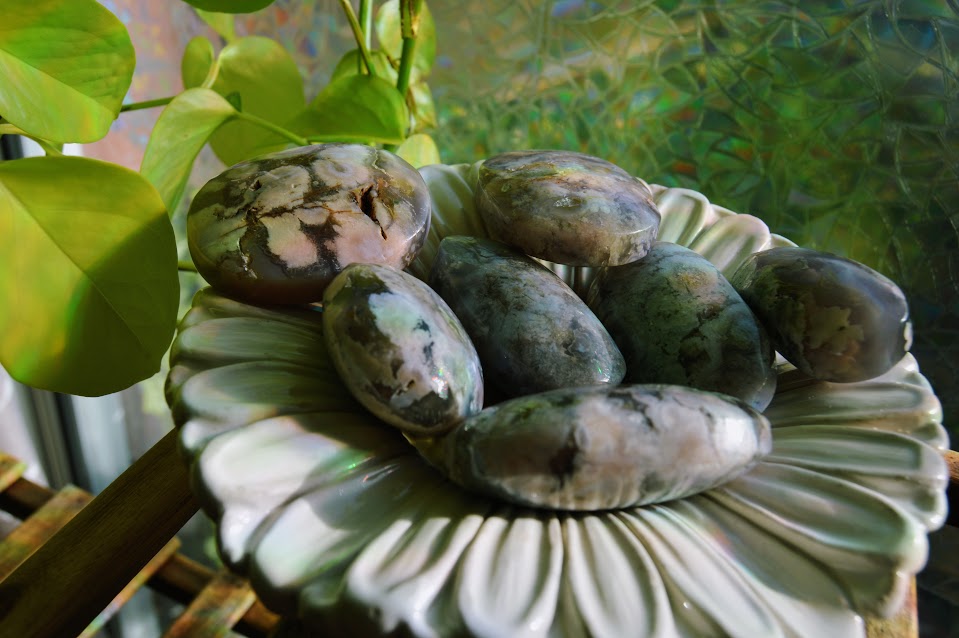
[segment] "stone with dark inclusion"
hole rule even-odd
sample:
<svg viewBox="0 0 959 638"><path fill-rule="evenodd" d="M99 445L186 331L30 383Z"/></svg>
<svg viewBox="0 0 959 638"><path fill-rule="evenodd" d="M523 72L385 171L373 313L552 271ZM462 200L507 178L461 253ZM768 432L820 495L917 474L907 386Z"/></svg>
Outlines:
<svg viewBox="0 0 959 638"><path fill-rule="evenodd" d="M911 346L911 327L907 301L902 291L888 278L860 263L831 254L798 247L782 247L756 253L746 260L733 276L732 283L768 329L777 350L801 371L817 379L835 382L853 382L867 380L883 374L901 360Z"/></svg>
<svg viewBox="0 0 959 638"><path fill-rule="evenodd" d="M574 292L551 271L524 254L496 241L460 236L445 238L441 243L431 271L430 284L450 306L462 322L478 351L487 382L507 397L571 386L620 383L625 370L622 356L604 327Z"/></svg>
<svg viewBox="0 0 959 638"><path fill-rule="evenodd" d="M658 385L626 385L563 389L517 398L483 410L438 439L414 442L424 458L458 484L474 491L522 505L563 510L593 511L638 506L686 497L718 486L744 473L771 450L770 422L758 412L731 397L680 386Z"/></svg>
<svg viewBox="0 0 959 638"><path fill-rule="evenodd" d="M461 324L444 301L424 283L409 274L380 265L352 264L337 276L323 294L323 318L324 339L334 365L353 396L379 418L408 432L420 434L442 431L481 409L483 402L483 377L477 354Z"/></svg>
<svg viewBox="0 0 959 638"><path fill-rule="evenodd" d="M625 382L678 384L734 396L763 411L771 400L777 379L773 368L774 354L769 337L745 302L714 265L694 251L672 243L657 242L643 259L623 266L600 269L586 297L590 306L618 344L626 362Z"/></svg>
<svg viewBox="0 0 959 638"><path fill-rule="evenodd" d="M358 144L321 144L277 152L237 164L209 181L194 198L186 221L190 252L200 274L219 292L250 303L305 303L319 300L331 279L350 263L378 263L401 269L410 263L426 239L431 212L429 190L419 173L404 160L386 151Z"/></svg>
<svg viewBox="0 0 959 638"><path fill-rule="evenodd" d="M490 237L517 247L528 255L566 265L595 267L628 263L642 257L656 238L661 216L645 183L610 162L579 153L564 151L535 150L503 153L486 160L479 169L475 198L477 210L482 217Z"/></svg>

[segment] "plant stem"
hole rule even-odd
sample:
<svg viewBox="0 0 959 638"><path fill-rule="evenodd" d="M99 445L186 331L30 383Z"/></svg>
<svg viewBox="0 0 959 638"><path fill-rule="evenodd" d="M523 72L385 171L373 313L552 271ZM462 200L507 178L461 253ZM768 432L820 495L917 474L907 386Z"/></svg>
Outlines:
<svg viewBox="0 0 959 638"><path fill-rule="evenodd" d="M363 35L364 44L368 50L372 47L373 13L372 8L372 0L360 0L359 11L359 22Z"/></svg>
<svg viewBox="0 0 959 638"><path fill-rule="evenodd" d="M238 111L236 117L240 119L245 120L271 131L285 138L298 146L305 146L309 145L309 141L305 138L298 135L291 131L250 113L243 111Z"/></svg>
<svg viewBox="0 0 959 638"><path fill-rule="evenodd" d="M350 0L339 0L349 22L359 49L361 57L369 75L375 75L371 61L369 51L365 43L365 36L351 4Z"/></svg>
<svg viewBox="0 0 959 638"><path fill-rule="evenodd" d="M151 108L159 106L163 106L171 102L176 96L170 96L172 97L160 98L139 102L132 103L121 106L120 112L125 112Z"/></svg>
<svg viewBox="0 0 959 638"><path fill-rule="evenodd" d="M178 260L177 266L179 271L183 272L187 272L198 273L196 266L190 261L184 260Z"/></svg>
<svg viewBox="0 0 959 638"><path fill-rule="evenodd" d="M416 38L419 25L419 15L423 0L400 0L401 29L403 43L397 81L397 89L405 101L408 88L416 46Z"/></svg>

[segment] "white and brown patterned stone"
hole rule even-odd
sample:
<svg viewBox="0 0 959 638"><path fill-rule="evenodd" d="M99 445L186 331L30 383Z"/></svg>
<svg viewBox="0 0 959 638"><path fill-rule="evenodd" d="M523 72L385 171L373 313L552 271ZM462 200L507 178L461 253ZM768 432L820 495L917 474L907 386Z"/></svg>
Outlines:
<svg viewBox="0 0 959 638"><path fill-rule="evenodd" d="M246 302L282 304L318 301L332 278L351 263L379 263L401 270L410 263L425 240L431 212L429 192L421 176L411 165L389 152L358 144L321 144L274 153L237 164L208 182L193 200L186 223L190 252L200 274L218 291Z"/></svg>

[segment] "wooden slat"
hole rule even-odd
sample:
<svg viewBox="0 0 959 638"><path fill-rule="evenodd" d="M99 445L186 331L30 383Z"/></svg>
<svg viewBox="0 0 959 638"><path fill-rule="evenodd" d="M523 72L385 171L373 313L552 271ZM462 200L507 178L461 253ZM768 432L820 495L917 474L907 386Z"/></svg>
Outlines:
<svg viewBox="0 0 959 638"><path fill-rule="evenodd" d="M951 484L959 486L959 452L951 450L947 450L944 454L949 468Z"/></svg>
<svg viewBox="0 0 959 638"><path fill-rule="evenodd" d="M214 572L207 567L177 552L161 565L160 569L149 578L147 586L181 604L188 605L213 578ZM24 520L56 495L51 489L22 478L14 482L6 492L0 492L0 508ZM277 625L279 618L257 599L236 626L236 631L252 638L267 638Z"/></svg>
<svg viewBox="0 0 959 638"><path fill-rule="evenodd" d="M0 626L9 635L24 638L58 638L79 635L199 508L190 491L187 467L177 450L175 433L171 431L0 584ZM51 613L51 605L55 605L56 613Z"/></svg>
<svg viewBox="0 0 959 638"><path fill-rule="evenodd" d="M209 568L181 554L175 554L148 583L150 587L177 602L187 605L210 583L214 575ZM269 610L257 598L235 626L237 632L252 638L266 638L271 635L281 618Z"/></svg>
<svg viewBox="0 0 959 638"><path fill-rule="evenodd" d="M912 578L906 599L901 610L895 615L887 619L867 619L865 624L866 638L919 638L917 600L916 583L915 578Z"/></svg>
<svg viewBox="0 0 959 638"><path fill-rule="evenodd" d="M78 638L92 638L132 597L176 552L181 544L178 538L174 537L149 561L133 580L129 582L113 600L90 624Z"/></svg>
<svg viewBox="0 0 959 638"><path fill-rule="evenodd" d="M21 477L26 468L25 464L17 459L0 451L0 492L2 492Z"/></svg>
<svg viewBox="0 0 959 638"><path fill-rule="evenodd" d="M29 517L0 542L0 582L8 576L81 511L92 499L88 493L74 486L67 486Z"/></svg>
<svg viewBox="0 0 959 638"><path fill-rule="evenodd" d="M256 596L246 581L226 571L217 572L213 579L202 591L164 635L164 638L224 638L230 635L233 627L253 604Z"/></svg>

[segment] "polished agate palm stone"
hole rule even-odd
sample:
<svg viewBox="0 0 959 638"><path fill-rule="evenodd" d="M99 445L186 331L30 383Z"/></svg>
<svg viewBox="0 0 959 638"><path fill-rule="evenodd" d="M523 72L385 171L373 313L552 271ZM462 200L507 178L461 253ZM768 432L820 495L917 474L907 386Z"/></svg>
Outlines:
<svg viewBox="0 0 959 638"><path fill-rule="evenodd" d="M907 302L903 293L892 281L864 265L835 255L797 247L781 247L757 253L747 259L732 278L733 284L770 332L777 350L791 363L806 374L825 381L854 382L874 378L886 372L902 359L911 345L911 327Z"/></svg>
<svg viewBox="0 0 959 638"><path fill-rule="evenodd" d="M330 357L344 382L356 399L379 418L408 432L422 433L445 429L480 411L483 404L483 379L479 358L462 325L444 301L425 284L411 275L380 265L352 264L336 277L326 290L323 299L323 321L324 337Z"/></svg>
<svg viewBox="0 0 959 638"><path fill-rule="evenodd" d="M743 474L771 450L770 424L761 414L732 398L679 386L659 385L626 385L614 387L567 388L514 399L486 409L462 423L432 446L420 446L427 459L458 484L480 493L521 505L554 509L594 511L630 507L682 498L717 486Z"/></svg>
<svg viewBox="0 0 959 638"><path fill-rule="evenodd" d="M625 264L642 257L656 238L660 217L649 190L644 183L610 162L579 153L564 151L518 151L500 154L485 161L480 167L475 195L476 210L481 215L490 237L517 247L528 255L561 264L580 266L600 266Z"/></svg>
<svg viewBox="0 0 959 638"><path fill-rule="evenodd" d="M458 236L448 237L441 242L431 271L430 284L450 306L463 323L479 353L487 382L509 397L572 386L620 383L625 372L624 359L606 329L578 296L552 272L529 257L501 243L489 240Z"/></svg>
<svg viewBox="0 0 959 638"><path fill-rule="evenodd" d="M186 221L190 253L200 274L213 286L232 297L255 303L284 304L317 301L333 277L351 263L378 263L402 270L412 261L428 233L431 206L428 189L419 173L402 159L386 151L358 144L319 144L266 155L235 165L208 182L194 198Z"/></svg>
<svg viewBox="0 0 959 638"><path fill-rule="evenodd" d="M683 385L734 396L761 410L769 404L775 391L774 352L765 330L734 288L708 260L691 250L673 243L657 242L643 259L621 266L601 269L592 283L588 297L590 307L610 332L624 356L627 369L624 381L631 383L663 383Z"/></svg>

